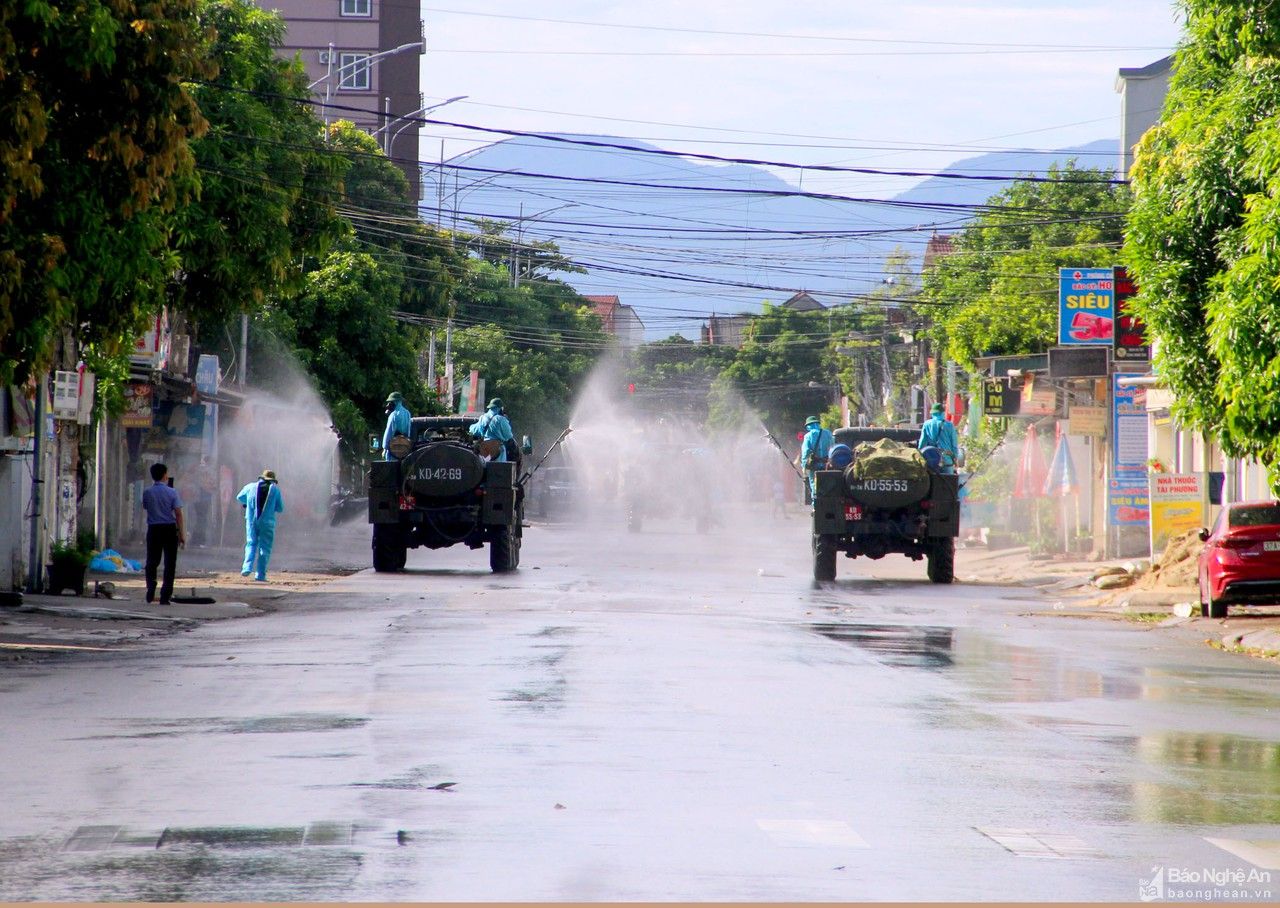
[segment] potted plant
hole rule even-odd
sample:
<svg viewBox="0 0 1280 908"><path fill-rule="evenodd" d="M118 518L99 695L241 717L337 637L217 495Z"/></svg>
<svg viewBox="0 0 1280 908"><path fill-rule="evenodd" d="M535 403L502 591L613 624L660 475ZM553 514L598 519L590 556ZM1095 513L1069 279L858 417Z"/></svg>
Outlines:
<svg viewBox="0 0 1280 908"><path fill-rule="evenodd" d="M51 546L51 559L48 568L48 594L60 595L64 589L70 589L78 596L83 595L87 570L92 557L94 538L90 531L80 531L74 544L56 540Z"/></svg>

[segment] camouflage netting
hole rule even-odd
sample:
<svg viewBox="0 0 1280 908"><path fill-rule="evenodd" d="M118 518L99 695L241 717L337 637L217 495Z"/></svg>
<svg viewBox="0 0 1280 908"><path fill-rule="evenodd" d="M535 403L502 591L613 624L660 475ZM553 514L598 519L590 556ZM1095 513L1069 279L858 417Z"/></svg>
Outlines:
<svg viewBox="0 0 1280 908"><path fill-rule="evenodd" d="M872 442L862 442L854 448L854 461L849 469L853 477L859 479L900 479L928 481L928 471L924 460L916 447L887 438Z"/></svg>

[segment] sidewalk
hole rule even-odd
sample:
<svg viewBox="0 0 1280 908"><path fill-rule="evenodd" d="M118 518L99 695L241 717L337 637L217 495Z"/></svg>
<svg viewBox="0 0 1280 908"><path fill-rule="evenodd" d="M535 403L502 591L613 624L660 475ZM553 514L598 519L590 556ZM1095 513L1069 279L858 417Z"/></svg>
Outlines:
<svg viewBox="0 0 1280 908"><path fill-rule="evenodd" d="M1280 661L1280 606L1231 606L1224 620L1200 617L1199 588L1181 586L1148 588L1141 583L1113 590L1100 590L1089 581L1103 568L1116 568L1134 562L1134 558L1104 562L1034 559L1026 547L1001 550L965 549L957 550L957 581L1027 587L1037 590L1050 604L1051 613L1068 617L1136 622L1157 630L1178 630L1181 636L1228 651Z"/></svg>
<svg viewBox="0 0 1280 908"><path fill-rule="evenodd" d="M24 595L21 607L0 607L0 663L41 661L74 652L106 652L194 628L207 621L250 617L274 610L276 602L294 594L306 592L367 566L368 529L362 525L359 533L326 532L322 538L298 532L276 549L266 584L240 575L243 547L233 546L182 549L178 556L174 598L214 599L213 603L145 603L145 581L142 573L89 573L84 596ZM122 553L132 559L139 554L131 549Z"/></svg>

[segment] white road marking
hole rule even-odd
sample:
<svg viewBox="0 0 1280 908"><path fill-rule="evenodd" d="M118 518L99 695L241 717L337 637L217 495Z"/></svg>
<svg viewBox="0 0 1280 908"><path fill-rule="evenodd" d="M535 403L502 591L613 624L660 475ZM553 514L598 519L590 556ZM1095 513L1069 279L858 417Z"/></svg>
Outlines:
<svg viewBox="0 0 1280 908"><path fill-rule="evenodd" d="M1014 854L1023 857L1037 857L1059 859L1090 858L1102 857L1100 852L1077 837L1068 834L1036 832L1024 829L999 827L973 827L979 832L996 842Z"/></svg>
<svg viewBox="0 0 1280 908"><path fill-rule="evenodd" d="M776 843L787 847L826 846L858 848L870 847L866 841L844 821L835 820L789 819L757 819L757 826L772 837Z"/></svg>
<svg viewBox="0 0 1280 908"><path fill-rule="evenodd" d="M1280 841L1268 840L1254 841L1205 837L1205 841L1262 869L1280 870Z"/></svg>

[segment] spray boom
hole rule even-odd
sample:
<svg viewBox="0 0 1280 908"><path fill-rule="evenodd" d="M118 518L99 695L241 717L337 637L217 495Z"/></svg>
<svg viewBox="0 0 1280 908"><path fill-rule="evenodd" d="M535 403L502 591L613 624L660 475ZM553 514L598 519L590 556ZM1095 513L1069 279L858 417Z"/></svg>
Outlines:
<svg viewBox="0 0 1280 908"><path fill-rule="evenodd" d="M798 469L785 450L771 432L766 427L764 437L777 449L800 479L804 480L805 478L802 472Z"/></svg>
<svg viewBox="0 0 1280 908"><path fill-rule="evenodd" d="M520 479L518 484L523 487L541 467L549 457L573 431L573 428L570 426L565 428L557 439L548 449L533 468L525 473Z"/></svg>

